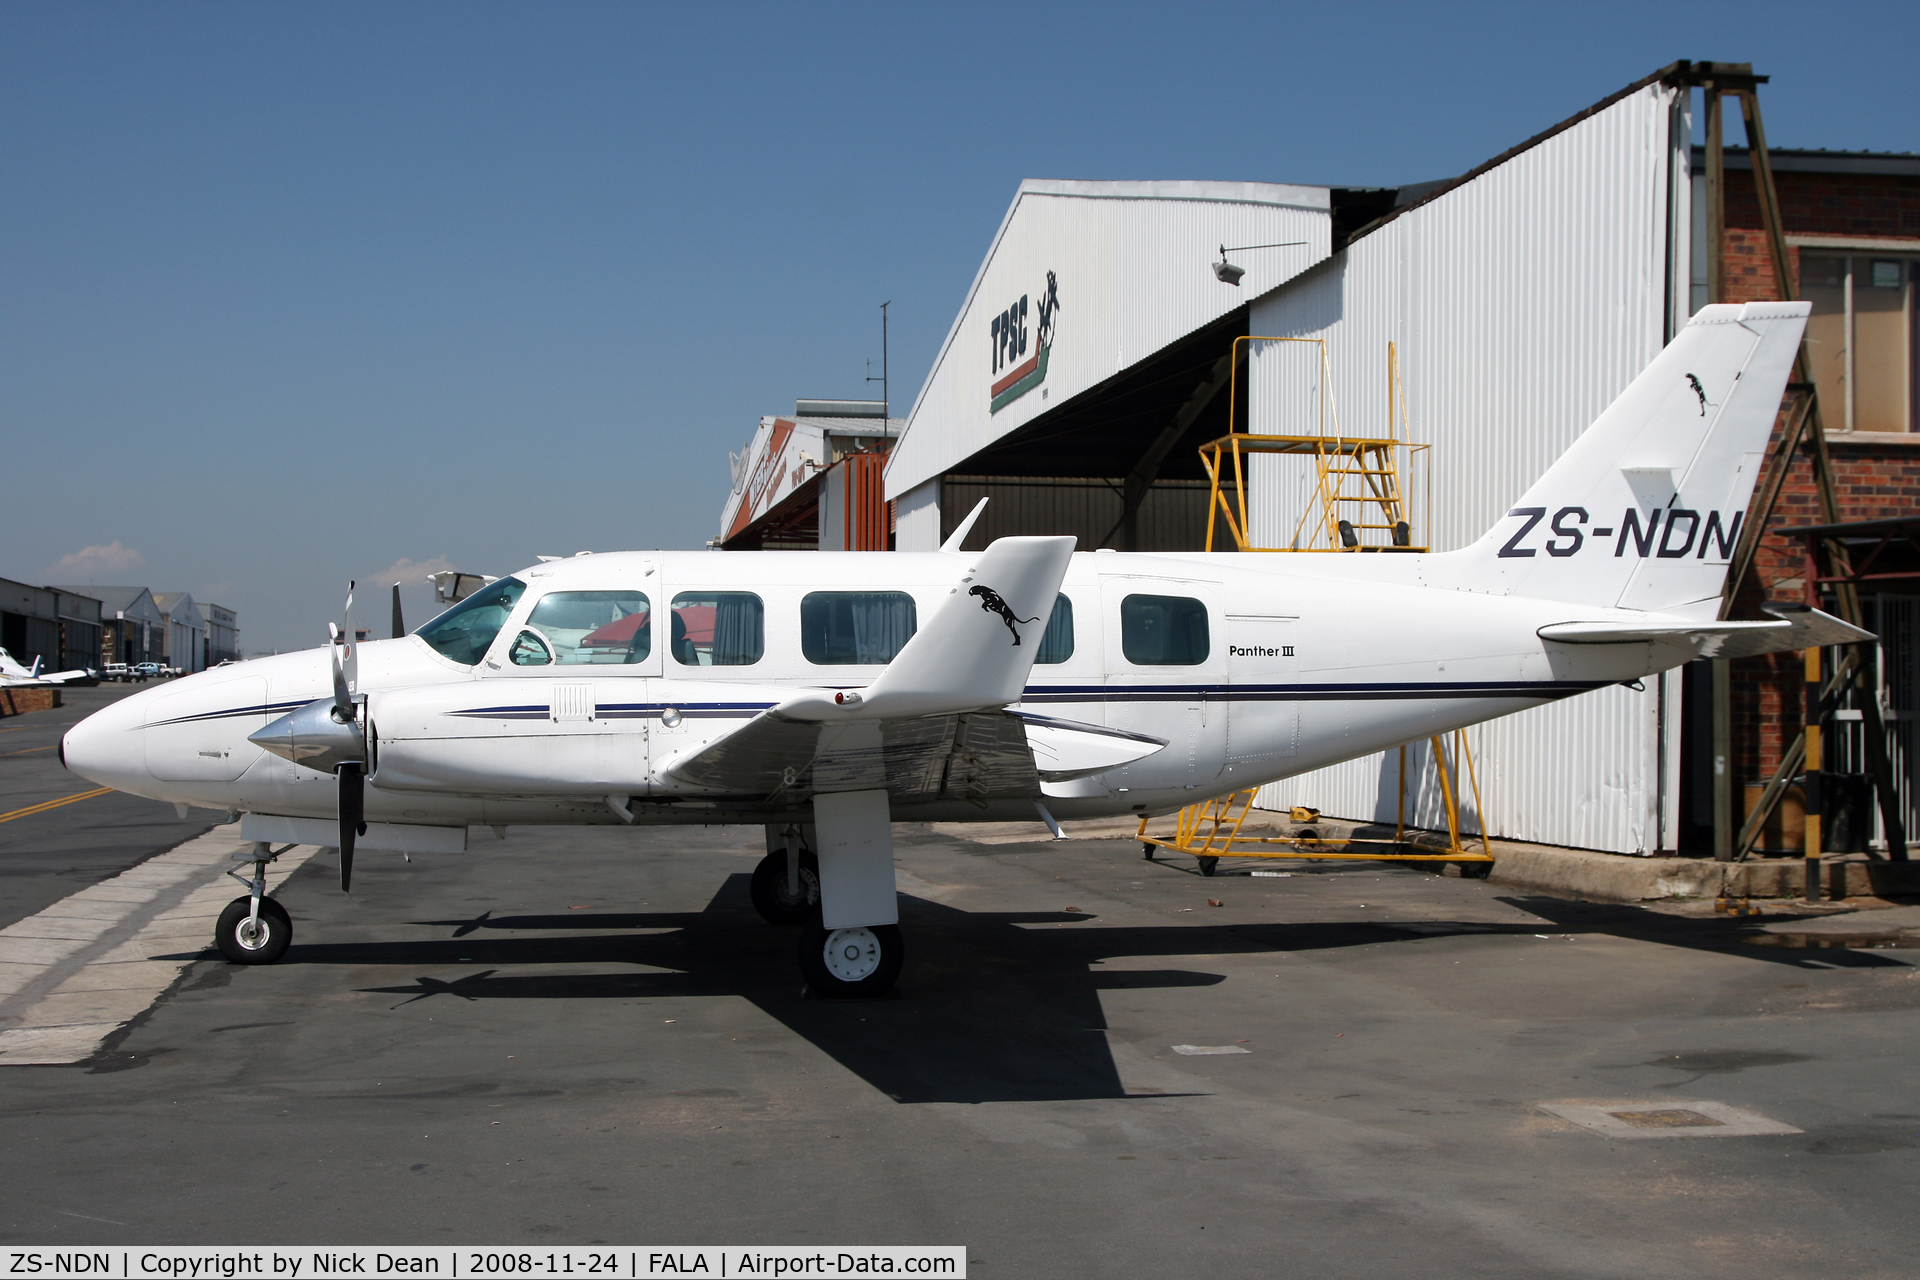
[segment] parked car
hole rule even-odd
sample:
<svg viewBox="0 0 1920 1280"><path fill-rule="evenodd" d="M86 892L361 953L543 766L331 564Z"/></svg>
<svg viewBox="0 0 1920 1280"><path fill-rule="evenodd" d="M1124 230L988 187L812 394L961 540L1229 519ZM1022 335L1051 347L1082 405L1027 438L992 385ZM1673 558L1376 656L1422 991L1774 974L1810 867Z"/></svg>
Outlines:
<svg viewBox="0 0 1920 1280"><path fill-rule="evenodd" d="M101 674L103 680L117 682L130 682L138 678L132 667L128 663L119 662L107 663Z"/></svg>
<svg viewBox="0 0 1920 1280"><path fill-rule="evenodd" d="M169 669L158 663L149 661L141 663L135 665L134 670L140 679L153 678L161 678L168 674Z"/></svg>

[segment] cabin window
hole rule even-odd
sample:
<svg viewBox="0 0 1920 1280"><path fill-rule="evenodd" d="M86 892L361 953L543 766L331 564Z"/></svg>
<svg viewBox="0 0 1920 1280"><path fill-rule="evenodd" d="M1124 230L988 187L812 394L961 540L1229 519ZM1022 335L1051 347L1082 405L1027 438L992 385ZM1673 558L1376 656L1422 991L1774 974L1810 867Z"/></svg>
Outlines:
<svg viewBox="0 0 1920 1280"><path fill-rule="evenodd" d="M757 663L764 653L764 608L760 596L749 592L681 592L672 599L670 651L676 662L686 666L737 666Z"/></svg>
<svg viewBox="0 0 1920 1280"><path fill-rule="evenodd" d="M456 663L471 666L480 662L504 625L514 606L526 589L526 584L515 578L507 577L488 584L420 628L416 634L438 652Z"/></svg>
<svg viewBox="0 0 1920 1280"><path fill-rule="evenodd" d="M575 591L550 593L538 601L527 620L527 630L518 637L509 656L516 665L623 665L643 662L651 653L649 596L638 591ZM531 648L524 662L520 652L530 633L546 644L552 656L543 662Z"/></svg>
<svg viewBox="0 0 1920 1280"><path fill-rule="evenodd" d="M1211 651L1206 606L1201 600L1187 597L1151 595L1127 595L1121 603L1122 650L1129 663L1146 666L1193 666L1205 663Z"/></svg>
<svg viewBox="0 0 1920 1280"><path fill-rule="evenodd" d="M1059 594L1040 642L1035 659L1036 665L1048 665L1064 663L1071 658L1075 646L1073 608L1070 597Z"/></svg>
<svg viewBox="0 0 1920 1280"><path fill-rule="evenodd" d="M809 662L820 665L878 665L890 662L917 630L916 605L911 595L901 592L814 592L804 597L801 606L802 652Z"/></svg>

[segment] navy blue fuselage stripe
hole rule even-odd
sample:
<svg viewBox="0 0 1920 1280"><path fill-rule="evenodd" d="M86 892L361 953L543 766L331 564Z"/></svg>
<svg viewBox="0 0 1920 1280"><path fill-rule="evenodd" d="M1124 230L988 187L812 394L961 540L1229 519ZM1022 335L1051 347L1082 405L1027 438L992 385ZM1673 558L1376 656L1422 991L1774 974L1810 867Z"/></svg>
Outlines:
<svg viewBox="0 0 1920 1280"><path fill-rule="evenodd" d="M1100 702L1221 702L1399 700L1486 698L1556 699L1608 686L1617 681L1522 681L1251 685L1131 685L1030 686L1023 693L1021 704ZM777 705L770 702L742 702L597 704L597 718L655 718L670 706L689 718L748 718ZM316 700L302 699L212 711L151 723L148 727L288 712ZM551 716L550 704L523 704L449 711L445 714L469 718L535 719Z"/></svg>
<svg viewBox="0 0 1920 1280"><path fill-rule="evenodd" d="M252 705L210 712L198 713L150 723L143 727L159 727L178 724L257 715L271 715L296 709L309 703L315 699L303 699L296 701Z"/></svg>

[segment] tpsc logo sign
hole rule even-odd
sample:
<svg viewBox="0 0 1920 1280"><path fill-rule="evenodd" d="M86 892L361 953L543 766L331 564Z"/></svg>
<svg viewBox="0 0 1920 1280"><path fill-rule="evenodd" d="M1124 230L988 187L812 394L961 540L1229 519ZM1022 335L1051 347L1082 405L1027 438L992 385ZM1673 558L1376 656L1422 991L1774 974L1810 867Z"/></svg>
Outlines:
<svg viewBox="0 0 1920 1280"><path fill-rule="evenodd" d="M990 320L992 358L990 414L995 413L1044 383L1055 330L1055 319L1059 306L1055 273L1049 270L1037 305L1031 308L1036 324L1029 325L1030 295L1024 295Z"/></svg>

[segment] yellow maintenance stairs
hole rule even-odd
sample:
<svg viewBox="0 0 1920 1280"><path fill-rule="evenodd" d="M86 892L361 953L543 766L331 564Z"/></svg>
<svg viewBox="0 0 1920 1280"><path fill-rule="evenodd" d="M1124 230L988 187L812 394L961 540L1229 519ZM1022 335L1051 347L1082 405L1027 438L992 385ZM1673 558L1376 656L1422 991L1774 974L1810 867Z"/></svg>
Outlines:
<svg viewBox="0 0 1920 1280"><path fill-rule="evenodd" d="M1317 434L1273 435L1235 431L1201 446L1199 453L1210 480L1207 550L1215 550L1217 530L1224 529L1239 552L1418 553L1429 550L1425 516L1431 502L1412 503L1400 460L1424 462L1428 446L1411 442L1405 392L1393 343L1388 346L1388 418L1397 431L1377 438L1341 435L1325 339L1244 336L1235 339L1228 422L1238 424L1240 344L1294 343L1318 345ZM1221 858L1387 860L1458 863L1469 875L1493 863L1485 835L1478 835L1479 851L1469 851L1461 830L1459 771L1464 762L1476 814L1483 814L1476 768L1463 734L1455 731L1451 753L1441 736L1430 739L1448 825L1448 844L1441 850L1410 840L1406 823L1406 746L1400 747L1399 802L1394 837L1331 838L1309 833L1319 811L1296 806L1289 816L1305 830L1288 836L1242 834L1257 791L1249 788L1187 806L1177 813L1172 833L1151 834L1145 817L1137 831L1148 859L1160 848L1196 857L1203 875L1213 876ZM1313 502L1304 506L1286 546L1256 545L1247 503L1249 461L1261 454L1303 459L1312 469Z"/></svg>

